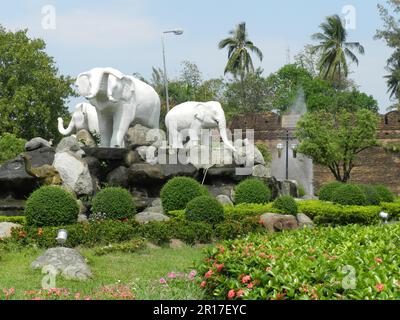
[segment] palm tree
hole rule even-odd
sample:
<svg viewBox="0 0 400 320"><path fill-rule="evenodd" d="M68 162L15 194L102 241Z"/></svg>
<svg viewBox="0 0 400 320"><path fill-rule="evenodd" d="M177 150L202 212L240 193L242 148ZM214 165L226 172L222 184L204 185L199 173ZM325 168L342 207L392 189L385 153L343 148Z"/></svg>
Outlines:
<svg viewBox="0 0 400 320"><path fill-rule="evenodd" d="M230 73L235 76L239 75L242 82L246 73L252 72L254 71L254 67L252 59L250 52L255 53L261 62L263 59L263 54L261 50L253 44L253 42L249 40L247 31L246 30L246 23L242 22L237 26L235 30L231 30L229 33L231 37L221 40L218 46L220 50L228 47L228 62L225 68L224 74Z"/></svg>
<svg viewBox="0 0 400 320"><path fill-rule="evenodd" d="M358 42L346 42L348 35L342 21L338 15L334 15L326 18L326 21L319 25L323 32L315 33L312 37L312 39L321 43L311 48L314 53L320 53L320 58L318 64L320 75L323 79L332 81L340 84L342 75L347 78L349 71L348 64L346 58L350 59L350 61L358 65L359 61L356 55L352 50L356 50L359 54L364 55L364 47Z"/></svg>
<svg viewBox="0 0 400 320"><path fill-rule="evenodd" d="M387 69L390 73L389 75L385 76L386 80L387 78L388 92L390 92L390 98L396 97L394 98L400 99L400 60L396 60L398 61L393 61L387 68Z"/></svg>

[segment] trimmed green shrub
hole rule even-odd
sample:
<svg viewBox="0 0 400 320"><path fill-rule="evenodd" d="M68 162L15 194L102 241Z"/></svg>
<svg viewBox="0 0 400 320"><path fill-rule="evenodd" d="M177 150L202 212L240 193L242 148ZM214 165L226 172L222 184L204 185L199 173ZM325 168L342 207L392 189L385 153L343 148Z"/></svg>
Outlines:
<svg viewBox="0 0 400 320"><path fill-rule="evenodd" d="M136 213L136 209L135 204L133 198L128 190L118 187L110 187L102 190L95 196L92 202L92 214L104 214L106 219L129 219L133 217Z"/></svg>
<svg viewBox="0 0 400 320"><path fill-rule="evenodd" d="M333 201L333 195L336 189L337 189L342 186L344 184L336 181L324 185L320 190L318 195L320 200L325 201Z"/></svg>
<svg viewBox="0 0 400 320"><path fill-rule="evenodd" d="M262 180L254 179L248 179L243 181L236 186L235 191L235 196L234 196L236 204L246 203L251 204L265 204L269 202L271 198L271 193L269 189Z"/></svg>
<svg viewBox="0 0 400 320"><path fill-rule="evenodd" d="M360 184L359 186L364 193L366 197L366 205L379 205L381 201L381 199L378 192L377 191L374 187L370 185Z"/></svg>
<svg viewBox="0 0 400 320"><path fill-rule="evenodd" d="M389 203L394 202L395 198L393 194L386 186L382 185L376 185L374 187L376 191L379 195L381 202L385 202Z"/></svg>
<svg viewBox="0 0 400 320"><path fill-rule="evenodd" d="M0 223L4 222L8 222L22 225L26 224L26 217L24 216L0 216Z"/></svg>
<svg viewBox="0 0 400 320"><path fill-rule="evenodd" d="M181 210L185 209L188 203L195 198L207 194L206 192L206 188L194 179L186 177L175 177L166 183L161 190L160 195L164 211L168 214L170 211Z"/></svg>
<svg viewBox="0 0 400 320"><path fill-rule="evenodd" d="M366 197L363 191L358 185L350 184L345 184L336 189L333 194L333 199L332 197L333 202L338 204L347 205L365 206L367 202L367 201Z"/></svg>
<svg viewBox="0 0 400 320"><path fill-rule="evenodd" d="M390 203L381 202L381 204L380 205L382 210L390 215L390 218L400 218L400 202L396 202Z"/></svg>
<svg viewBox="0 0 400 320"><path fill-rule="evenodd" d="M76 200L66 191L63 188L54 186L44 186L32 193L26 202L25 210L26 224L39 227L46 226L58 226L66 224L76 223L79 212L79 207Z"/></svg>
<svg viewBox="0 0 400 320"><path fill-rule="evenodd" d="M280 213L284 214L297 215L298 211L298 205L294 198L290 196L281 196L275 200L273 204L273 208L278 209Z"/></svg>
<svg viewBox="0 0 400 320"><path fill-rule="evenodd" d="M209 196L202 196L194 199L189 202L186 208L185 212L185 216L187 220L197 222L205 222L209 223L213 225L220 222L224 220L224 209L217 199Z"/></svg>
<svg viewBox="0 0 400 320"><path fill-rule="evenodd" d="M27 141L23 139L17 137L13 134L9 133L5 132L7 133L3 133L0 137L0 164L1 164L6 161L14 158L20 154L21 153L25 151L25 145Z"/></svg>

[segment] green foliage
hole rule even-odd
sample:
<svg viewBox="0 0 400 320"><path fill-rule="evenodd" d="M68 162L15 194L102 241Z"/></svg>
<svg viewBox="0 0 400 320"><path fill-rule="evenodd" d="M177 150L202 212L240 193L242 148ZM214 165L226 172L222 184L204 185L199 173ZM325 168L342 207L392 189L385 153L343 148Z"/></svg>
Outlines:
<svg viewBox="0 0 400 320"><path fill-rule="evenodd" d="M107 245L108 246L99 247L94 250L95 255L102 256L102 255L106 255L112 253L116 253L120 252L125 253L132 253L136 252L145 248L145 243L144 239L140 238L136 238L138 239L133 239L127 242L120 243Z"/></svg>
<svg viewBox="0 0 400 320"><path fill-rule="evenodd" d="M379 117L371 111L362 109L353 114L342 110L340 114L333 114L325 112L316 112L308 113L299 121L296 135L300 142L298 152L308 156L316 163L329 168L337 181L346 182L350 179L351 173L358 155L362 151L377 144L376 134L379 121Z"/></svg>
<svg viewBox="0 0 400 320"><path fill-rule="evenodd" d="M265 228L260 223L260 215L252 215L250 216L232 217L221 223L215 226L215 234L218 239L223 240L229 240L238 238L242 236L245 236L251 233L260 233L265 232Z"/></svg>
<svg viewBox="0 0 400 320"><path fill-rule="evenodd" d="M65 224L70 224L76 222L79 212L79 208L77 203L73 196L62 188L53 186L44 186L32 193L26 202L25 213L27 225L38 226L36 227L47 226L59 226Z"/></svg>
<svg viewBox="0 0 400 320"><path fill-rule="evenodd" d="M366 197L366 205L372 205L370 206L379 205L381 201L382 201L380 196L375 187L374 187L370 185L360 184L358 185L365 195Z"/></svg>
<svg viewBox="0 0 400 320"><path fill-rule="evenodd" d="M261 153L266 164L267 164L271 163L272 159L272 155L270 151L267 146L263 143L256 143L255 145L257 148Z"/></svg>
<svg viewBox="0 0 400 320"><path fill-rule="evenodd" d="M367 202L366 196L363 191L358 185L350 184L345 184L334 190L332 201L337 204L348 205L353 205L364 206L368 203Z"/></svg>
<svg viewBox="0 0 400 320"><path fill-rule="evenodd" d="M205 191L204 187L194 179L186 177L175 177L167 182L163 187L160 194L161 199L163 208L166 213L169 213L170 211L181 210L185 209L188 203L193 199L200 196L204 195Z"/></svg>
<svg viewBox="0 0 400 320"><path fill-rule="evenodd" d="M261 204L265 204L269 202L271 198L271 193L269 189L262 180L254 179L247 179L238 184L235 189L235 203L238 204L244 203Z"/></svg>
<svg viewBox="0 0 400 320"><path fill-rule="evenodd" d="M197 222L206 222L212 225L214 225L224 220L224 211L223 207L218 200L213 197L207 196L202 196L194 199L189 202L186 208L185 212L185 216L187 220Z"/></svg>
<svg viewBox="0 0 400 320"><path fill-rule="evenodd" d="M27 141L24 139L17 138L14 134L8 133L4 133L4 134L0 136L0 164L6 161L14 158L20 154L21 153L25 151L24 147Z"/></svg>
<svg viewBox="0 0 400 320"><path fill-rule="evenodd" d="M394 218L399 219L400 217L400 202L396 202L390 203L381 202L381 204L380 205L382 210L390 215L390 218Z"/></svg>
<svg viewBox="0 0 400 320"><path fill-rule="evenodd" d="M298 185L297 190L298 188L298 194L300 198L303 198L306 194L304 187L302 185Z"/></svg>
<svg viewBox="0 0 400 320"><path fill-rule="evenodd" d="M273 208L278 209L280 213L284 214L297 215L298 211L298 205L294 198L290 196L281 196L275 200L273 204Z"/></svg>
<svg viewBox="0 0 400 320"><path fill-rule="evenodd" d="M23 225L26 224L26 217L24 216L0 216L0 223L4 222L8 222L12 223L19 224Z"/></svg>
<svg viewBox="0 0 400 320"><path fill-rule="evenodd" d="M272 300L389 300L398 299L398 284L392 280L398 277L399 239L400 225L396 225L363 227L359 226L351 226L336 228L328 228L306 229L294 232L269 235L261 235L257 234L233 241L227 241L208 250L206 258L198 269L207 299L217 299ZM356 288L345 290L342 282L348 280L348 272L342 272L345 265L354 267L357 276Z"/></svg>
<svg viewBox="0 0 400 320"><path fill-rule="evenodd" d="M136 211L135 205L132 197L128 190L118 187L110 187L102 190L94 197L92 204L92 211L95 215L101 213L106 215L106 218L111 219L122 219L131 218L135 215Z"/></svg>
<svg viewBox="0 0 400 320"><path fill-rule="evenodd" d="M384 202L394 202L394 196L392 192L385 186L381 185L376 185L374 187L376 191L379 195L381 201Z"/></svg>
<svg viewBox="0 0 400 320"><path fill-rule="evenodd" d="M344 184L336 181L324 185L321 188L318 195L320 200L325 201L333 201L333 195L336 189L342 186Z"/></svg>
<svg viewBox="0 0 400 320"><path fill-rule="evenodd" d="M47 55L44 41L40 39L30 39L27 35L27 29L14 32L5 30L0 25L0 112L1 116L0 127L0 132L8 132L22 138L28 139L39 136L47 139L59 137L57 126L57 117L68 119L69 115L66 100L75 94L72 88L73 78L61 76L53 58Z"/></svg>

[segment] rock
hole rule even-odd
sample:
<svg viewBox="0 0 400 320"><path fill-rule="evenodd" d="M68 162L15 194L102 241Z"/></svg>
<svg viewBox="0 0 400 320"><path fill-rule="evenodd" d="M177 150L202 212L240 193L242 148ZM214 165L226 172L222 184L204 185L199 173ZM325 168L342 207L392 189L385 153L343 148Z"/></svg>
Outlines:
<svg viewBox="0 0 400 320"><path fill-rule="evenodd" d="M86 215L84 214L80 214L79 213L77 222L80 223L88 223L88 219Z"/></svg>
<svg viewBox="0 0 400 320"><path fill-rule="evenodd" d="M263 155L255 145L250 143L247 139L243 140L240 140L240 139L235 141L235 146L239 144L239 147L237 147L237 151L234 155L234 160L237 165L244 166L253 166L259 164L264 165L266 164Z"/></svg>
<svg viewBox="0 0 400 320"><path fill-rule="evenodd" d="M143 190L134 189L132 192L132 195L136 208L139 212L144 210L150 206L152 201L149 197L147 192Z"/></svg>
<svg viewBox="0 0 400 320"><path fill-rule="evenodd" d="M87 209L85 205L83 204L82 200L77 200L77 203L79 207L79 214L80 214L84 215L87 211Z"/></svg>
<svg viewBox="0 0 400 320"><path fill-rule="evenodd" d="M106 179L108 184L113 187L121 187L128 188L129 184L128 175L128 170L126 167L120 166L108 174Z"/></svg>
<svg viewBox="0 0 400 320"><path fill-rule="evenodd" d="M100 161L96 158L91 156L87 156L83 158L83 160L88 166L90 173L95 176L100 176L101 174L101 165Z"/></svg>
<svg viewBox="0 0 400 320"><path fill-rule="evenodd" d="M56 151L56 153L70 152L76 153L82 150L81 147L82 149L83 144L78 141L76 137L72 136L68 136L70 137L63 138L57 146Z"/></svg>
<svg viewBox="0 0 400 320"><path fill-rule="evenodd" d="M297 218L298 224L300 229L307 228L314 228L314 224L312 220L306 215L301 213L300 212L297 216Z"/></svg>
<svg viewBox="0 0 400 320"><path fill-rule="evenodd" d="M153 146L147 146L149 147L143 146L136 149L136 150L141 158L143 160L147 163L152 164L154 165L158 163L157 154L157 148Z"/></svg>
<svg viewBox="0 0 400 320"><path fill-rule="evenodd" d="M137 163L142 163L144 162L140 155L139 155L138 151L134 150L135 151L131 150L126 154L124 158L124 162L125 166L129 167L134 164Z"/></svg>
<svg viewBox="0 0 400 320"><path fill-rule="evenodd" d="M11 232L13 228L21 228L22 226L18 224L6 222L2 222L4 223L0 223L0 239L5 238L7 238L11 236Z"/></svg>
<svg viewBox="0 0 400 320"><path fill-rule="evenodd" d="M160 198L155 198L157 199L154 199L151 205L153 207L157 207L162 208L162 203Z"/></svg>
<svg viewBox="0 0 400 320"><path fill-rule="evenodd" d="M40 180L31 176L25 171L25 167L23 159L21 157L17 157L4 163L0 167L0 197L5 198L10 197L16 199L23 199L30 195L38 186ZM45 147L32 151L26 152L31 158L31 163L34 168L46 165L52 165L54 158L54 149Z"/></svg>
<svg viewBox="0 0 400 320"><path fill-rule="evenodd" d="M174 249L178 249L182 248L186 246L184 242L178 239L171 239L170 242L170 248Z"/></svg>
<svg viewBox="0 0 400 320"><path fill-rule="evenodd" d="M50 148L51 146L50 142L40 137L37 137L32 139L25 144L25 150L28 151L33 151L42 148L47 147L45 148Z"/></svg>
<svg viewBox="0 0 400 320"><path fill-rule="evenodd" d="M151 140L147 138L147 135L150 130L149 128L145 127L140 124L137 124L133 127L128 129L128 131L125 136L125 145L128 146L133 146L137 145L142 146L149 146L153 143L152 142Z"/></svg>
<svg viewBox="0 0 400 320"><path fill-rule="evenodd" d="M264 166L264 165L259 164L255 166L254 166L252 170L252 176L262 178L267 178L271 177L271 170Z"/></svg>
<svg viewBox="0 0 400 320"><path fill-rule="evenodd" d="M122 161L126 158L125 157L131 150L124 148L106 148L100 147L96 148L92 148L82 147L83 151L85 152L86 156L94 157L100 161Z"/></svg>
<svg viewBox="0 0 400 320"><path fill-rule="evenodd" d="M64 185L70 188L78 195L89 195L93 193L93 182L89 170L87 163L82 160L77 159L71 152L61 152L56 154L53 165L58 171L62 179Z"/></svg>
<svg viewBox="0 0 400 320"><path fill-rule="evenodd" d="M230 198L231 201L233 198L231 196L234 191L234 189L236 185L234 184L214 184L216 183L213 184L207 187L212 195L215 197L219 196L220 195L224 195Z"/></svg>
<svg viewBox="0 0 400 320"><path fill-rule="evenodd" d="M145 211L135 215L135 219L138 223L143 224L145 224L156 221L162 222L160 221L169 221L170 219L169 217L161 213L151 212Z"/></svg>
<svg viewBox="0 0 400 320"><path fill-rule="evenodd" d="M47 250L43 255L39 257L31 264L31 268L36 269L40 269L44 267L51 267L58 271L56 272L65 278L71 280L88 280L92 275L91 271L85 260L76 250L62 247L52 248Z"/></svg>
<svg viewBox="0 0 400 320"><path fill-rule="evenodd" d="M291 215L283 215L270 213L266 213L261 216L261 220L264 226L268 231L274 233L272 232L287 230L297 230L299 227L296 217Z"/></svg>
<svg viewBox="0 0 400 320"><path fill-rule="evenodd" d="M298 192L297 183L294 181L284 180L286 181L280 181L281 196L282 195L287 195L291 196L295 198L298 198Z"/></svg>
<svg viewBox="0 0 400 320"><path fill-rule="evenodd" d="M81 130L76 133L76 137L77 141L81 143L86 147L91 148L95 148L97 145L90 132L84 129Z"/></svg>
<svg viewBox="0 0 400 320"><path fill-rule="evenodd" d="M233 206L233 203L229 196L224 195L220 195L215 198L223 205L229 205Z"/></svg>

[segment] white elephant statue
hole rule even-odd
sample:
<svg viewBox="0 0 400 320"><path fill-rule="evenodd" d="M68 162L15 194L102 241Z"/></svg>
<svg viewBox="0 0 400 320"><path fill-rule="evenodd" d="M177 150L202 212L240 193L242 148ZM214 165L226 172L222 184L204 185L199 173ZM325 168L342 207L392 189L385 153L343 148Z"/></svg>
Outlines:
<svg viewBox="0 0 400 320"><path fill-rule="evenodd" d="M98 117L97 116L96 108L92 105L88 103L80 103L75 106L75 111L72 115L71 120L67 128L64 128L63 118L58 118L58 130L61 134L65 136L73 134L78 132L84 129L91 133L99 133Z"/></svg>
<svg viewBox="0 0 400 320"><path fill-rule="evenodd" d="M186 137L185 132L188 132L189 137L192 144L201 140L201 134L203 129L211 129L218 128L222 139L226 147L236 153L236 150L227 137L226 128L226 120L224 111L220 103L215 101L211 101L209 102L186 102L176 106L167 113L165 120L169 135L169 144L172 149L179 149L183 148L183 142Z"/></svg>
<svg viewBox="0 0 400 320"><path fill-rule="evenodd" d="M80 94L96 107L99 123L99 129L102 147L124 147L124 137L128 130L131 124L135 124L139 123L145 127L159 129L160 105L161 105L159 96L153 88L147 84L132 76L122 74L120 71L112 68L94 68L92 70L82 73L77 77L76 84Z"/></svg>

